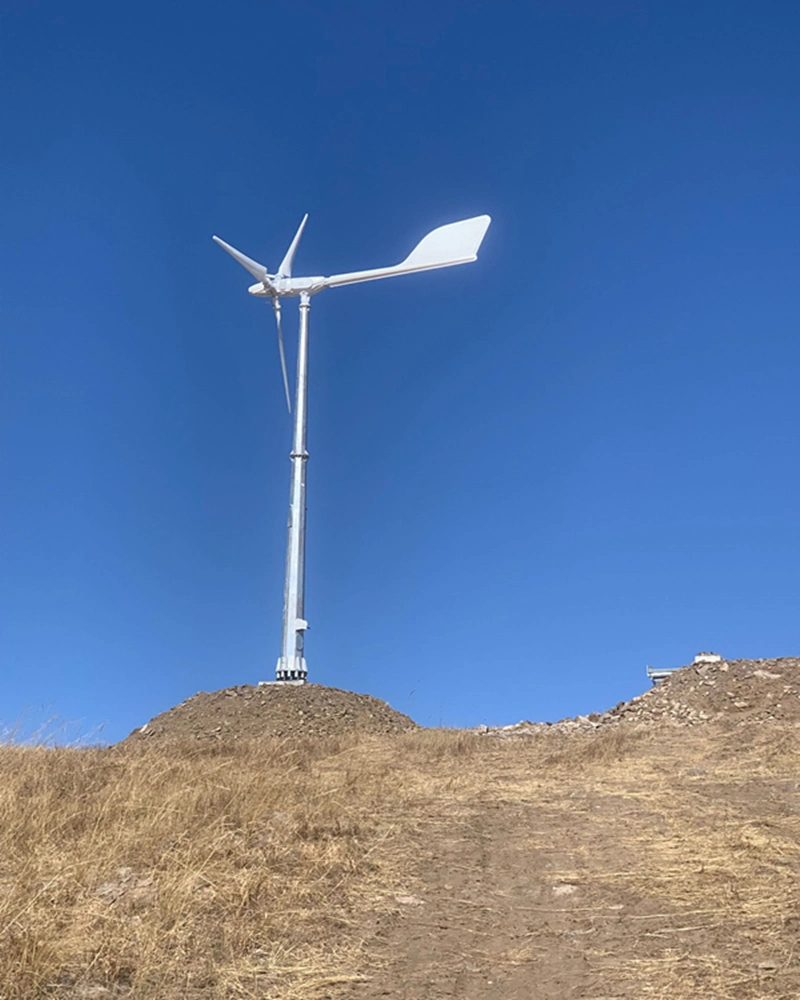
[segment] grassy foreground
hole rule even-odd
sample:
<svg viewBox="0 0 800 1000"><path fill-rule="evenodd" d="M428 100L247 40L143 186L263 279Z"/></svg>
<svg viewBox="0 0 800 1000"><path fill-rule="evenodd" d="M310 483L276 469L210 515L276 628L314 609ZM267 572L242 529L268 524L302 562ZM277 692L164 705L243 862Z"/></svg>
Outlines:
<svg viewBox="0 0 800 1000"><path fill-rule="evenodd" d="M390 762L380 762L366 744L348 747L338 743L296 745L271 741L225 749L186 747L141 754L88 750L0 747L0 997L27 998L92 986L131 987L138 998L208 990L213 997L267 995L280 982L282 996L301 994L355 973L360 947L347 933L354 898L377 880L370 856L376 845L393 836L393 816L403 804L403 789L386 781ZM381 892L392 888L392 872L380 872Z"/></svg>
<svg viewBox="0 0 800 1000"><path fill-rule="evenodd" d="M392 955L373 956L370 936L381 916L398 912L398 893L430 893L427 913L452 884L433 885L438 838L477 814L492 819L480 836L516 845L497 865L516 868L512 888L522 879L577 885L569 932L553 938L553 916L538 926L535 913L565 913L572 900L542 903L534 893L525 946L489 955L496 980L527 963L536 982L537 942L553 956L583 932L592 968L585 991L563 996L791 997L800 912L796 879L800 864L800 814L792 807L800 754L798 730L715 731L710 728L660 734L620 727L587 737L545 737L506 742L459 732L421 731L394 736L305 743L269 741L228 747L183 746L136 753L114 750L0 747L0 998L14 1000L42 997L231 998L306 998L355 993ZM506 891L498 890L481 926L494 919L501 937ZM490 894L491 857L481 872L482 891ZM420 861L428 865L429 885L419 881ZM575 921L592 918L584 932Z"/></svg>

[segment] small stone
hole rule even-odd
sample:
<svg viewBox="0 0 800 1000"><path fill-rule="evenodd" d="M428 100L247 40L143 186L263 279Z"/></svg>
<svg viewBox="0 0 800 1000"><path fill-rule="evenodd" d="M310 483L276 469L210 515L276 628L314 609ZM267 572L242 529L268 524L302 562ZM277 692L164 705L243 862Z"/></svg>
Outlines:
<svg viewBox="0 0 800 1000"><path fill-rule="evenodd" d="M552 887L553 894L557 896L564 896L574 894L577 890L577 886L569 883L559 883Z"/></svg>

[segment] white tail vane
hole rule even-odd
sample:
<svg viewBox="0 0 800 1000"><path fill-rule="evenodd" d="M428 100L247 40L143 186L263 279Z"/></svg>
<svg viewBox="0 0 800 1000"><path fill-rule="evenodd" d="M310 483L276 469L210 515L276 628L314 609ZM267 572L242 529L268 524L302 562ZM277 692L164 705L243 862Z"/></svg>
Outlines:
<svg viewBox="0 0 800 1000"><path fill-rule="evenodd" d="M288 412L292 413L291 401L282 330L281 313L281 306L279 297L274 296L272 300L273 309L276 320L278 341L278 346L285 393Z"/></svg>
<svg viewBox="0 0 800 1000"><path fill-rule="evenodd" d="M281 297L300 296L300 308L293 438L291 454L292 470L285 580L281 653L276 668L277 684L304 684L308 678L304 651L305 633L309 626L305 616L306 473L308 455L306 447L309 325L311 297L326 288L435 269L474 261L491 220L487 214L442 226L428 233L401 263L394 266L328 276L292 277L293 261L307 221L308 215L304 216L276 274L269 274L265 267L215 236L214 240L257 280L247 291L256 296L271 299L276 320L279 352L287 405L291 414L292 408L283 340L281 316Z"/></svg>
<svg viewBox="0 0 800 1000"><path fill-rule="evenodd" d="M332 287L472 262L477 259L477 253L491 220L488 214L437 228L424 237L402 263L391 267L333 275L325 279L325 287Z"/></svg>

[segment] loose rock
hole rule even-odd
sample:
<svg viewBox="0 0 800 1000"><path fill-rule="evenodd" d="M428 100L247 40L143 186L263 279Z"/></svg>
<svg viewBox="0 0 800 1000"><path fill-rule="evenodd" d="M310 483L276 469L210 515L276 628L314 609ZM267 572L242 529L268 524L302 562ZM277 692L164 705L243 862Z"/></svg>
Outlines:
<svg viewBox="0 0 800 1000"><path fill-rule="evenodd" d="M341 736L349 733L392 734L418 728L409 717L392 709L388 704L372 696L311 684L298 686L240 686L209 693L201 692L154 718L128 736L119 746L138 746L190 741L205 743L276 737L288 738Z"/></svg>

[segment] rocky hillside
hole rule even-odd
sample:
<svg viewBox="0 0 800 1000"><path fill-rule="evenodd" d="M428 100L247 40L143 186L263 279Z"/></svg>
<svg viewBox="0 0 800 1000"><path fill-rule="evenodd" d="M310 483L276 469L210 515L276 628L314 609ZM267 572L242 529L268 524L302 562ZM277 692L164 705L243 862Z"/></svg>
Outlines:
<svg viewBox="0 0 800 1000"><path fill-rule="evenodd" d="M544 731L590 731L619 723L698 725L713 719L733 723L753 722L762 723L773 721L800 725L800 658L788 657L772 659L748 660L701 659L706 654L700 654L695 662L680 668L646 692L603 712L561 720L555 723L535 723L524 721L506 727L480 727L480 732L495 736L511 736Z"/></svg>

